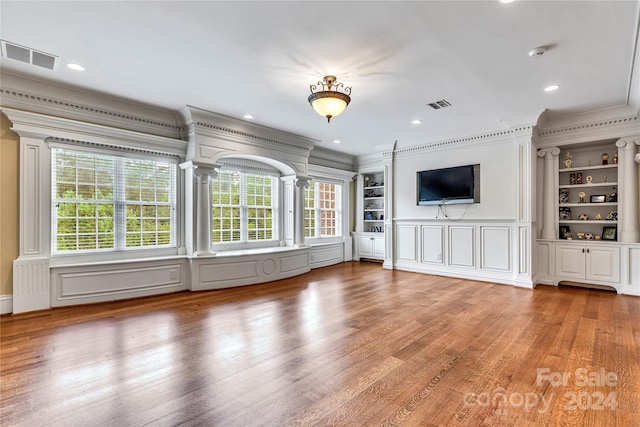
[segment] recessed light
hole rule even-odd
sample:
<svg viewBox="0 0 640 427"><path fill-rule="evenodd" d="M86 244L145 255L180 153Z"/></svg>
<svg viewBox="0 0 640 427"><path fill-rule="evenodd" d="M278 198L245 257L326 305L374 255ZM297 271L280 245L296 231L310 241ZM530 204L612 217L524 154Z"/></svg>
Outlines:
<svg viewBox="0 0 640 427"><path fill-rule="evenodd" d="M336 140L333 141L334 144L338 144L342 141L336 139Z"/></svg>
<svg viewBox="0 0 640 427"><path fill-rule="evenodd" d="M84 71L85 69L85 67L79 64L75 63L67 63L67 67L73 70L78 71Z"/></svg>
<svg viewBox="0 0 640 427"><path fill-rule="evenodd" d="M421 120L415 119L417 120L413 120L412 119L411 124L416 125L421 124L422 122Z"/></svg>
<svg viewBox="0 0 640 427"><path fill-rule="evenodd" d="M513 2L515 0L499 0L501 3L506 4Z"/></svg>
<svg viewBox="0 0 640 427"><path fill-rule="evenodd" d="M249 114L245 114L243 117L246 119L251 119L255 118L253 116Z"/></svg>
<svg viewBox="0 0 640 427"><path fill-rule="evenodd" d="M549 92L557 90L561 86L557 85L551 85L544 88L544 91Z"/></svg>

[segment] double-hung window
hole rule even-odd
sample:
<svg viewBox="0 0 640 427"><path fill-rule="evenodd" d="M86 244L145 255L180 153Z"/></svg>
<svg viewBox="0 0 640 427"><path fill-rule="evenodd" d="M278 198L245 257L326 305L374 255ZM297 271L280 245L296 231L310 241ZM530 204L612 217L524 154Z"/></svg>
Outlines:
<svg viewBox="0 0 640 427"><path fill-rule="evenodd" d="M236 243L240 245L245 244L249 246L260 246L273 244L278 238L277 234L278 178L272 175L251 173L241 171L221 170L212 183L212 216L211 220L212 240L213 244L223 244Z"/></svg>
<svg viewBox="0 0 640 427"><path fill-rule="evenodd" d="M311 181L305 191L305 211L304 215L305 231L305 238L319 238L336 237L342 235L342 186L336 183L317 181Z"/></svg>
<svg viewBox="0 0 640 427"><path fill-rule="evenodd" d="M84 151L62 148L52 148L52 253L57 254L103 252L137 249L168 248L176 246L176 162L146 157L129 156L125 157L97 151Z"/></svg>

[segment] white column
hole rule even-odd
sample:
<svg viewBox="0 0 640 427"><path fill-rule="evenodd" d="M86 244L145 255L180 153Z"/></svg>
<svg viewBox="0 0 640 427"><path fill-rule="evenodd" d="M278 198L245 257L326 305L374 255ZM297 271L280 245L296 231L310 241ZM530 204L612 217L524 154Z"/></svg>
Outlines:
<svg viewBox="0 0 640 427"><path fill-rule="evenodd" d="M637 154L636 145L640 145L640 137L630 137L617 140L616 145L619 149L619 175L618 180L621 184L618 188L618 204L620 211L618 216L619 220L618 240L621 242L631 243L640 242L640 227L638 218L639 214L638 201L638 171L634 160Z"/></svg>
<svg viewBox="0 0 640 427"><path fill-rule="evenodd" d="M359 233L363 232L364 203L363 202L364 193L363 189L364 185L364 177L362 173L358 173L356 177L356 217L355 232Z"/></svg>
<svg viewBox="0 0 640 427"><path fill-rule="evenodd" d="M385 156L384 165L384 222L385 254L383 264L383 268L388 269L393 269L393 263L395 255L394 252L395 245L394 240L393 219L394 215L393 208L393 163L396 144L394 142L394 147L392 151Z"/></svg>
<svg viewBox="0 0 640 427"><path fill-rule="evenodd" d="M212 242L211 227L211 187L210 185L211 179L217 176L216 170L212 167L202 166L198 165L194 172L194 174L197 179L197 188L196 193L197 197L196 212L196 248L195 255L197 256L213 254L211 247Z"/></svg>
<svg viewBox="0 0 640 427"><path fill-rule="evenodd" d="M556 202L558 195L557 187L555 189L555 173L560 149L556 147L540 149L537 153L538 157L544 158L543 194L543 221L541 239L557 239L558 237L555 225L555 219L558 214L555 210Z"/></svg>
<svg viewBox="0 0 640 427"><path fill-rule="evenodd" d="M295 175L280 177L283 184L282 211L283 210L281 229L282 229L280 246L292 247L294 244L294 212L295 206L294 202L295 194Z"/></svg>
<svg viewBox="0 0 640 427"><path fill-rule="evenodd" d="M302 178L298 177L296 181L294 196L294 247L306 247L304 240L304 194L305 188L308 188L309 184L309 178Z"/></svg>

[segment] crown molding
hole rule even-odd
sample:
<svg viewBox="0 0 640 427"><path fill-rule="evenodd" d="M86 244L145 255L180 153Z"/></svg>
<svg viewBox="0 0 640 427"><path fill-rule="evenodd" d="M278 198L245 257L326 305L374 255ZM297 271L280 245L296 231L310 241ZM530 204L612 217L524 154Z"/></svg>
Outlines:
<svg viewBox="0 0 640 427"><path fill-rule="evenodd" d="M271 165L249 159L228 157L219 160L217 165L223 169L243 171L253 171L267 174L280 176L281 172L279 169Z"/></svg>
<svg viewBox="0 0 640 427"><path fill-rule="evenodd" d="M383 159L387 159L411 156L421 153L441 150L464 146L478 145L506 140L521 139L529 140L533 132L533 125L523 125L511 128L477 135L438 141L394 150L382 153Z"/></svg>
<svg viewBox="0 0 640 427"><path fill-rule="evenodd" d="M561 145L568 145L585 142L619 138L632 135L640 134L640 117L626 108L618 108L607 110L597 111L579 115L561 117L551 120L547 111L542 113L535 128L535 140L538 147Z"/></svg>
<svg viewBox="0 0 640 427"><path fill-rule="evenodd" d="M315 165L338 169L345 171L352 171L354 167L353 166L354 156L322 147L316 146L311 152L309 158L309 168L312 164Z"/></svg>
<svg viewBox="0 0 640 427"><path fill-rule="evenodd" d="M29 137L44 140L50 140L54 139L60 142L64 141L68 144L77 144L82 143L86 145L92 144L111 147L120 150L132 149L152 153L162 153L184 158L186 153L187 142L179 139L174 139L118 128L26 111L9 108L3 108L3 112L11 122L11 129L21 137Z"/></svg>
<svg viewBox="0 0 640 427"><path fill-rule="evenodd" d="M187 105L179 110L179 114L188 127L190 137L198 135L239 143L254 145L264 148L265 143L279 150L294 150L308 154L319 141L299 135L246 121Z"/></svg>
<svg viewBox="0 0 640 427"><path fill-rule="evenodd" d="M70 88L31 79L3 72L0 90L0 107L9 108L29 111L47 115L118 128L170 138L181 139L185 133L174 112L124 101L87 91L82 91L76 88Z"/></svg>

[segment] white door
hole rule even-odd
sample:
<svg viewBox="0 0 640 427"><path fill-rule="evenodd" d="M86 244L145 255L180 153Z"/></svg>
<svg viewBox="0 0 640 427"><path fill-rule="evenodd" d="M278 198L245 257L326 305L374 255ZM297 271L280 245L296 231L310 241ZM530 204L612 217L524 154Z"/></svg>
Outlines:
<svg viewBox="0 0 640 427"><path fill-rule="evenodd" d="M561 279L568 279L572 278L577 279L585 279L585 261L586 251L583 246L565 245L556 245L556 275Z"/></svg>
<svg viewBox="0 0 640 427"><path fill-rule="evenodd" d="M383 237L375 237L372 242L373 246L373 255L378 258L383 259L384 259L385 255L385 238Z"/></svg>
<svg viewBox="0 0 640 427"><path fill-rule="evenodd" d="M586 271L586 275L587 279L609 282L619 282L620 278L620 248L614 247L587 246Z"/></svg>
<svg viewBox="0 0 640 427"><path fill-rule="evenodd" d="M371 237L367 236L359 236L358 241L358 249L359 257L369 257L373 256L372 248L372 244Z"/></svg>

